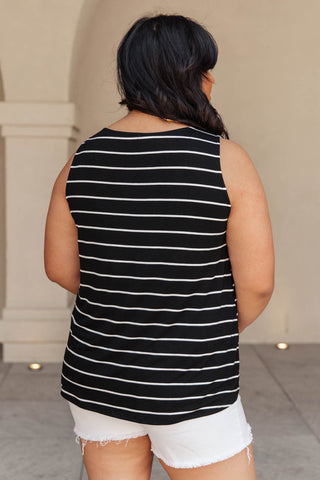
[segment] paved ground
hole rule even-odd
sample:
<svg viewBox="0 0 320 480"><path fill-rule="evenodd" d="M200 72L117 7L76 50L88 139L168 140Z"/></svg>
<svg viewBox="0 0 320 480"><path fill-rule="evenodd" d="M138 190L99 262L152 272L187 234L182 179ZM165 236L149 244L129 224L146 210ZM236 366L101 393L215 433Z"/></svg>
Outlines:
<svg viewBox="0 0 320 480"><path fill-rule="evenodd" d="M251 425L254 436L253 446L258 480L320 480L320 344L306 344L304 345L291 345L288 351L279 351L272 345L241 345L240 351L241 371L241 398L248 421ZM87 480L79 446L74 441L72 417L65 401L59 394L61 364L44 364L44 368L38 372L29 371L25 363L5 364L0 362L0 480ZM168 476L163 470L158 460L154 458L152 480L168 480Z"/></svg>

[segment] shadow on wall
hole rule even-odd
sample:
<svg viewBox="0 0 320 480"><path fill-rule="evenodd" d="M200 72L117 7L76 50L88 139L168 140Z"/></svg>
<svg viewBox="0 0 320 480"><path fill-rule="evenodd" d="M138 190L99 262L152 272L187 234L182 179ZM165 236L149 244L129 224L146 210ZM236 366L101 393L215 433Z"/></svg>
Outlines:
<svg viewBox="0 0 320 480"><path fill-rule="evenodd" d="M0 227L0 292L0 319L2 316L2 310L4 306L5 290L5 159L4 140L0 131ZM4 93L1 70L0 73L0 101L4 101Z"/></svg>

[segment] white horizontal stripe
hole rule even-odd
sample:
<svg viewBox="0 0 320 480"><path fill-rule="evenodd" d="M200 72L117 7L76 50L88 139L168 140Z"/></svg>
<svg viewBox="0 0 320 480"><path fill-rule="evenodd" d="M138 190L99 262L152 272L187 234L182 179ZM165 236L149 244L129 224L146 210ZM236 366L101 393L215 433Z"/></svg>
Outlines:
<svg viewBox="0 0 320 480"><path fill-rule="evenodd" d="M194 371L202 371L214 369L221 368L220 366L196 368L170 368L148 367L134 365L122 364L115 362L96 360L79 354L75 352L67 345L67 349L75 356L91 362L106 365L112 365L120 367L138 369L144 370L159 371L181 371L185 372ZM226 350L222 352L212 352L215 354L219 353L223 353L232 351L236 351L240 348L238 347ZM234 378L233 376L228 378Z"/></svg>
<svg viewBox="0 0 320 480"><path fill-rule="evenodd" d="M156 415L168 415L166 416L179 415L189 413L193 413L193 412L205 409L209 409L226 408L230 406L232 404L224 405L220 405L207 407L203 407L193 410L189 411L175 412L158 412L141 410L133 409L126 407L122 407L95 401L91 400L82 399L82 398L70 393L62 388L61 387L61 391L62 391L68 395L78 399L79 400L85 403L92 403L110 407L117 409L128 411L131 411L137 413L144 413Z"/></svg>
<svg viewBox="0 0 320 480"><path fill-rule="evenodd" d="M101 317L96 317L88 314L84 312L79 308L77 304L75 304L75 308L83 315L94 320L98 321L102 321L111 323L116 324L134 325L146 327L154 326L167 327L167 328L179 326L196 327L202 326L206 327L226 323L233 323L238 321L238 318L233 319L223 320L216 322L194 323L196 324L179 322L174 322L169 324L165 324L157 322L151 322L145 323L129 321L122 321L114 320L109 318ZM229 350L218 352L213 353L223 353Z"/></svg>
<svg viewBox="0 0 320 480"><path fill-rule="evenodd" d="M81 195L67 195L65 199L74 198L79 198L98 199L118 201L138 201L147 202L154 201L158 202L162 201L167 202L172 202L170 201L178 202L197 203L215 205L230 207L230 203L226 204L224 203L214 202L199 200L175 198L134 198L112 197L99 196Z"/></svg>
<svg viewBox="0 0 320 480"><path fill-rule="evenodd" d="M152 277L144 277L128 276L118 275L106 274L98 273L94 271L91 271L80 269L80 273L81 272L92 274L98 276L108 277L115 278L123 278L139 280L157 280L164 281L193 282L202 281L213 280L217 278L221 278L231 276L231 273L227 274L220 275L216 275L212 277L205 277L193 279L175 278Z"/></svg>
<svg viewBox="0 0 320 480"><path fill-rule="evenodd" d="M78 298L85 301L90 304L95 305L101 306L107 308L114 308L127 310L131 310L154 311L166 311L171 312L194 311L200 311L215 310L224 308L233 307L235 306L235 303L231 304L226 304L218 306L213 307L197 308L172 309L157 309L138 307L140 306L129 307L116 305L100 303L91 301L84 297L81 297L78 292Z"/></svg>
<svg viewBox="0 0 320 480"><path fill-rule="evenodd" d="M212 381L200 382L187 382L183 383L169 382L152 382L133 380L126 379L104 375L94 374L90 374L93 376L107 379L121 382L126 383L134 384L147 385L168 386L179 386L204 385L208 385L213 383ZM73 367L75 371L76 370L82 373L86 373L81 371ZM69 365L64 359L64 363L69 366ZM232 365L234 364L227 364L227 366ZM238 361L234 363L239 363L239 361Z"/></svg>
<svg viewBox="0 0 320 480"><path fill-rule="evenodd" d="M173 322L169 324L160 323L154 322L143 323L139 322L127 321L123 321L113 320L109 318L101 317L96 317L84 312L80 309L75 302L75 307L80 313L86 317L99 321L103 321L115 324L125 324L143 326L147 327L152 326L170 327L181 326L195 327L204 326L206 327L226 323L233 322L237 322L238 320L237 318L233 319L223 320L217 322L193 323Z"/></svg>
<svg viewBox="0 0 320 480"><path fill-rule="evenodd" d="M196 338L193 339L189 338L181 338L177 337L177 338L166 337L160 338L162 337L132 337L123 335L111 334L103 333L89 328L84 326L77 323L73 315L72 314L72 318L74 322L79 328L104 337L117 338L121 338L127 340L140 340L155 341L159 342L163 341L167 342L169 341L184 342L191 342L198 343L216 341L221 339L233 337L238 335L238 333L202 339Z"/></svg>
<svg viewBox="0 0 320 480"><path fill-rule="evenodd" d="M196 127L191 126L188 128L190 128L200 133L203 133L216 138L218 137L218 138L222 137L220 135L211 133L211 132L204 131ZM220 143L220 142L221 141L217 142Z"/></svg>
<svg viewBox="0 0 320 480"><path fill-rule="evenodd" d="M71 168L90 168L99 169L122 170L163 170L189 170L202 171L210 173L222 173L221 170L216 170L203 168L199 167L179 166L156 166L134 167L130 167L108 166L103 166L90 164L88 165L71 165Z"/></svg>
<svg viewBox="0 0 320 480"><path fill-rule="evenodd" d="M185 353L187 354L179 353L157 353L145 351L140 351L120 349L115 349L115 348L99 346L95 344L91 344L80 339L76 336L74 334L70 329L71 336L77 340L79 342L92 348L110 351L117 352L137 354L156 356L162 356L177 357L175 356L184 357L203 357L212 355L216 353L218 352L212 352L197 354ZM223 380L218 380L221 381L225 381Z"/></svg>
<svg viewBox="0 0 320 480"><path fill-rule="evenodd" d="M216 144L219 145L219 142L214 142L210 140L200 139L202 138L195 137L176 135L153 135L149 135L133 137L110 136L101 136L91 137L86 140L105 139L124 140L155 139L170 139L174 138L183 139L183 140L188 139L200 141L212 144ZM131 133L133 132L129 132L127 133Z"/></svg>
<svg viewBox="0 0 320 480"><path fill-rule="evenodd" d="M160 262L145 262L141 261L125 260L120 260L103 258L91 256L88 256L80 254L79 257L82 258L97 260L99 261L113 263L129 263L145 265L159 265L182 266L191 266L189 267L205 266L214 265L223 262L229 261L229 258L220 259L220 260L212 262L202 263L196 264L186 263Z"/></svg>
<svg viewBox="0 0 320 480"><path fill-rule="evenodd" d="M71 213L75 213L96 214L100 215L119 216L126 216L138 218L142 217L153 218L153 217L160 218L179 218L196 219L214 221L226 221L229 219L227 218L203 217L202 216L180 215L157 214L124 213L114 212L105 212L86 210L70 210Z"/></svg>
<svg viewBox="0 0 320 480"><path fill-rule="evenodd" d="M226 190L226 187L220 187L211 185L199 184L188 183L170 182L143 182L145 183L139 182L116 182L102 181L90 180L84 179L86 180L68 180L68 183L92 183L96 184L119 185L123 185L139 187L140 186L188 186L195 187L208 188L222 190Z"/></svg>
<svg viewBox="0 0 320 480"><path fill-rule="evenodd" d="M83 243L96 245L116 247L134 248L139 249L165 249L170 250L203 251L211 251L219 249L224 247L228 244L224 243L215 247L204 248L200 248L178 247L162 246L156 245L158 246L142 245L119 244L88 241L78 239L78 242Z"/></svg>
<svg viewBox="0 0 320 480"><path fill-rule="evenodd" d="M166 154L172 153L175 154L179 153L188 154L188 153L198 155L219 158L219 155L212 154L203 152L200 152L192 150L162 150L148 151L130 152L118 151L96 150L83 150L83 151L75 153L75 156L80 155L84 153L100 153L104 154L125 155L135 155L139 156L140 155L161 154L165 153Z"/></svg>
<svg viewBox="0 0 320 480"><path fill-rule="evenodd" d="M157 400L161 399L161 401L176 401L202 398L238 391L239 389L228 390L214 393L210 393L205 395L200 396L178 397L180 398L170 397L154 397L138 395L116 392L111 390L94 387L88 386L71 380L62 373L63 378L64 378L69 382L82 388L103 392L109 393L113 395L117 395L123 397L130 397L149 400ZM71 366L66 362L65 362L70 368L85 375L105 378L101 375L91 374L78 369Z"/></svg>
<svg viewBox="0 0 320 480"><path fill-rule="evenodd" d="M217 233L205 232L192 232L186 231L164 230L155 230L133 229L114 228L108 227L101 227L77 224L77 228L92 229L96 230L119 231L129 232L142 233L157 233L184 234L188 235L211 236L215 236L222 235L226 233L226 230Z"/></svg>
<svg viewBox="0 0 320 480"><path fill-rule="evenodd" d="M80 286L86 287L96 291L101 291L111 293L135 295L139 296L144 295L156 296L167 297L183 297L188 298L194 296L206 296L224 293L227 292L233 292L233 289L225 289L216 291L202 292L197 292L189 294L176 294L178 293L172 294L152 292L137 292L117 290L113 290L95 287L91 285L83 283L80 283Z"/></svg>

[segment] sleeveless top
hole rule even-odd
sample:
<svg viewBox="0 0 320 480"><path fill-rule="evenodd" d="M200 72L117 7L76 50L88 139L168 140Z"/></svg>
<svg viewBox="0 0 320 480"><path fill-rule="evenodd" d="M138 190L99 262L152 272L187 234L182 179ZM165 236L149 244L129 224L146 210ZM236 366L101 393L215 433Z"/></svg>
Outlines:
<svg viewBox="0 0 320 480"><path fill-rule="evenodd" d="M184 127L170 131L149 133L122 132L104 128L84 141L75 153L66 184L66 197L77 228L80 263L80 284L73 308L70 328L64 355L61 376L61 396L80 407L106 415L145 424L164 425L217 413L230 406L237 400L239 389L239 338L235 289L226 241L226 227L231 206L220 168L220 137L193 127Z"/></svg>

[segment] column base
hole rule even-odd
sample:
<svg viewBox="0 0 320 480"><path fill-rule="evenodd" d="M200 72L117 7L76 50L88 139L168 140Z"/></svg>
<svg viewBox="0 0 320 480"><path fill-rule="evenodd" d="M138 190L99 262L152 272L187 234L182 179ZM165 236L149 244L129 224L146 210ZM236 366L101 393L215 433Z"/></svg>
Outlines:
<svg viewBox="0 0 320 480"><path fill-rule="evenodd" d="M71 313L70 309L55 309L39 310L17 309L4 309L3 314L3 320L0 321L0 340L3 344L3 360L5 363L12 362L61 362L66 344L69 332L71 320Z"/></svg>
<svg viewBox="0 0 320 480"><path fill-rule="evenodd" d="M66 342L37 343L17 343L5 342L3 345L3 363L10 363L20 362L31 363L36 362L39 363L62 363L66 344Z"/></svg>

